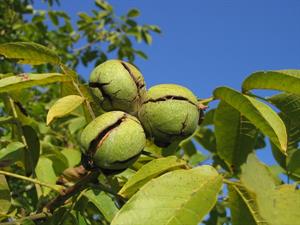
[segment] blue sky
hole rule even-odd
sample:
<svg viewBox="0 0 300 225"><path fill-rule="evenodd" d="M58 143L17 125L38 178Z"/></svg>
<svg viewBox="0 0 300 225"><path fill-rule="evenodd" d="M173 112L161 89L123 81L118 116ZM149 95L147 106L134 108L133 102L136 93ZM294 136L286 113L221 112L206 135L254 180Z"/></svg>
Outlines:
<svg viewBox="0 0 300 225"><path fill-rule="evenodd" d="M246 76L255 71L294 68L299 68L300 38L300 0L218 0L187 0L183 1L175 0L110 0L117 12L123 14L133 7L140 9L141 15L138 21L143 23L160 25L163 35L154 35L154 40L152 46L141 45L137 46L148 54L149 60L138 59L136 63L144 75L148 87L161 83L178 83L190 88L200 98L206 98L211 96L214 88L225 85L238 89ZM78 11L88 11L94 7L93 1L71 0L73 1L62 0L61 9L66 10L70 15L75 17ZM79 72L87 78L91 68L87 69L82 67ZM269 150L263 158L267 161L272 162Z"/></svg>

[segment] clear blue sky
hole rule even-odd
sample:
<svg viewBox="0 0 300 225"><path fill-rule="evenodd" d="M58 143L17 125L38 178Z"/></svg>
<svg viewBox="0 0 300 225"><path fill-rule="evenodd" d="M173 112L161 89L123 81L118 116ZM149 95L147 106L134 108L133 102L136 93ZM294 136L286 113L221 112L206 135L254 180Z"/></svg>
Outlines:
<svg viewBox="0 0 300 225"><path fill-rule="evenodd" d="M239 89L244 78L251 73L258 70L300 68L300 0L187 0L183 1L175 0L110 0L118 13L124 13L133 6L141 10L141 17L137 20L143 23L156 24L162 28L163 34L154 36L153 46L140 45L139 48L145 51L149 56L149 60L138 59L136 62L144 75L148 87L161 83L176 83L184 85L193 90L199 98L210 97L214 88L224 85ZM88 11L94 7L93 1L74 0L70 1L62 0L61 7L73 16L80 11ZM90 74L90 69L80 68L79 72L86 77ZM271 163L270 150L263 158Z"/></svg>

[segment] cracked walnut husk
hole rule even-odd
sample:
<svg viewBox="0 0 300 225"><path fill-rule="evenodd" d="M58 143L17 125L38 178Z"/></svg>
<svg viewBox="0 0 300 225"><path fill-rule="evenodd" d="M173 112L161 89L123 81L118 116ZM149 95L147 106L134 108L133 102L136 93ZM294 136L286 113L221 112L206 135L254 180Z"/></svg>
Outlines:
<svg viewBox="0 0 300 225"><path fill-rule="evenodd" d="M90 80L89 85L93 93L97 98L102 108L106 111L119 110L127 112L133 115L136 115L140 104L142 101L145 94L146 90L144 79L141 73L137 68L130 64L126 62L119 60L109 60L97 66L92 72L90 76Z"/></svg>
<svg viewBox="0 0 300 225"><path fill-rule="evenodd" d="M182 86L174 84L160 84L150 88L140 108L138 116L146 132L147 136L153 139L155 144L164 147L175 141L179 141L184 139L191 135L196 130L199 120L200 110L196 96L188 89Z"/></svg>
<svg viewBox="0 0 300 225"><path fill-rule="evenodd" d="M138 119L122 111L111 111L101 115L88 124L84 129L81 135L81 142L83 146L83 153L91 158L96 167L112 170L118 170L126 168L135 162L145 145L146 139L144 131Z"/></svg>

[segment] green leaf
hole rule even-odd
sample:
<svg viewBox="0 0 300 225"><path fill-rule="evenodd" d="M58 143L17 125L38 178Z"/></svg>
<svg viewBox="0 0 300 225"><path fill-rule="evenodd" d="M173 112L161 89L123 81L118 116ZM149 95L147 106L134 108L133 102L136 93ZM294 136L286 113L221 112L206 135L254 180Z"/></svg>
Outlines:
<svg viewBox="0 0 300 225"><path fill-rule="evenodd" d="M0 150L0 167L4 167L9 166L14 163L18 161L23 162L23 153L25 145L23 143L19 142L12 142L6 146L6 148Z"/></svg>
<svg viewBox="0 0 300 225"><path fill-rule="evenodd" d="M70 81L71 78L62 74L56 73L47 73L43 74L26 74L15 76L8 77L0 80L0 93L6 92L28 88L33 86L44 85L57 82L65 82Z"/></svg>
<svg viewBox="0 0 300 225"><path fill-rule="evenodd" d="M25 153L25 158L24 160L25 164L25 168L27 176L29 176L34 170L37 164L40 154L40 145L39 138L35 130L30 126L23 126L22 128L23 132L26 142L26 149L24 149Z"/></svg>
<svg viewBox="0 0 300 225"><path fill-rule="evenodd" d="M95 0L95 4L102 9L108 11L112 11L112 9L113 9L111 5L109 4L104 0Z"/></svg>
<svg viewBox="0 0 300 225"><path fill-rule="evenodd" d="M146 164L133 175L122 188L119 192L118 194L126 198L129 198L135 193L144 185L149 181L154 178L168 171L174 170L184 166L186 165L185 161L179 159L175 156L170 156L163 158L155 159L150 162Z"/></svg>
<svg viewBox="0 0 300 225"><path fill-rule="evenodd" d="M48 11L48 15L54 25L57 26L59 25L59 20L57 15L56 12L52 11Z"/></svg>
<svg viewBox="0 0 300 225"><path fill-rule="evenodd" d="M11 199L9 187L7 183L6 179L4 175L0 175L0 216L3 215L5 215L8 211L11 205Z"/></svg>
<svg viewBox="0 0 300 225"><path fill-rule="evenodd" d="M86 124L87 123L85 118L82 116L69 120L68 128L71 134L73 135L79 130L83 128Z"/></svg>
<svg viewBox="0 0 300 225"><path fill-rule="evenodd" d="M225 87L221 87L214 90L214 97L221 100L225 102L237 110L246 118L258 128L264 134L269 137L272 142L285 154L287 149L287 135L285 126L283 122L277 114L267 105L249 96L240 93L230 88Z"/></svg>
<svg viewBox="0 0 300 225"><path fill-rule="evenodd" d="M256 128L246 118L242 116L240 112L225 102L221 101L215 111L214 116L215 133L216 137L217 149L217 153L228 165L234 172L239 170L240 165L246 161L248 154L254 150L255 140L257 133Z"/></svg>
<svg viewBox="0 0 300 225"><path fill-rule="evenodd" d="M228 185L229 195L229 205L231 212L232 220L232 224L235 225L240 225L241 221L243 221L243 225L258 225L263 224L267 225L264 220L259 213L257 204L255 198L255 196L247 190L240 184L236 184L238 185Z"/></svg>
<svg viewBox="0 0 300 225"><path fill-rule="evenodd" d="M11 116L7 116L5 117L0 117L0 124L9 123L10 123L15 119Z"/></svg>
<svg viewBox="0 0 300 225"><path fill-rule="evenodd" d="M7 58L17 60L17 62L23 64L38 65L42 64L49 63L57 65L60 64L60 60L58 56L54 51L39 44L31 42L12 42L8 43L5 43L0 45L0 55L2 55L6 57Z"/></svg>
<svg viewBox="0 0 300 225"><path fill-rule="evenodd" d="M243 83L242 86L243 92L246 92L253 89L272 89L284 91L296 94L300 94L300 70L280 70L276 71L265 71L257 72L252 74L248 77L246 79Z"/></svg>
<svg viewBox="0 0 300 225"><path fill-rule="evenodd" d="M111 197L110 197L104 192L97 191L93 190L89 190L84 193L84 196L88 198L88 200L92 202L98 209L102 214L108 222L111 222L114 217L118 211L119 211Z"/></svg>
<svg viewBox="0 0 300 225"><path fill-rule="evenodd" d="M263 164L259 162L255 155L249 155L247 163L242 166L241 182L248 191L253 194L253 200L256 201L259 211L259 213L265 221L265 224L275 225L292 224L297 224L296 222L300 217L300 211L298 210L300 207L300 190L297 189L295 185L288 185L286 184L280 185L280 180L276 179L271 172L268 167Z"/></svg>
<svg viewBox="0 0 300 225"><path fill-rule="evenodd" d="M148 59L148 57L144 52L140 51L135 51L136 54L142 58L146 60Z"/></svg>
<svg viewBox="0 0 300 225"><path fill-rule="evenodd" d="M122 207L113 220L111 225L140 225L141 221L145 225L171 225L180 224L197 225L203 218L213 207L217 200L217 196L222 186L222 178L212 166L202 166L189 170L178 170L172 171L152 180L145 185Z"/></svg>
<svg viewBox="0 0 300 225"><path fill-rule="evenodd" d="M149 45L152 43L152 38L150 34L146 31L142 31L142 37L145 42Z"/></svg>
<svg viewBox="0 0 300 225"><path fill-rule="evenodd" d="M82 104L85 100L86 99L82 97L77 95L69 95L60 99L56 102L54 104L49 110L47 116L47 125L49 125L55 118L59 118L64 116L70 113Z"/></svg>
<svg viewBox="0 0 300 225"><path fill-rule="evenodd" d="M289 120L294 121L292 122L300 126L300 95L293 94L289 93L280 93L268 98L268 101L277 107L284 115L288 117Z"/></svg>
<svg viewBox="0 0 300 225"><path fill-rule="evenodd" d="M200 127L194 134L193 136L196 141L200 144L206 149L211 152L216 152L216 142L215 133L210 129L202 127Z"/></svg>
<svg viewBox="0 0 300 225"><path fill-rule="evenodd" d="M286 125L288 137L288 141L287 156L281 153L276 146L272 145L272 152L276 160L282 167L288 171L290 175L300 177L300 166L299 162L300 158L300 151L299 147L300 137L300 96L298 95L286 93L282 93L273 96L268 99L274 105L281 110L281 113L279 114Z"/></svg>
<svg viewBox="0 0 300 225"><path fill-rule="evenodd" d="M214 116L215 110L216 109L212 109L207 112L205 114L203 122L202 121L201 126L205 126L212 125L213 123Z"/></svg>
<svg viewBox="0 0 300 225"><path fill-rule="evenodd" d="M57 180L57 177L53 167L53 161L47 157L41 156L35 169L35 173L38 179L38 180L51 184L55 184ZM47 195L50 191L50 189L48 188L44 188L44 195Z"/></svg>
<svg viewBox="0 0 300 225"><path fill-rule="evenodd" d="M81 160L81 152L79 150L67 148L65 149L64 149L60 152L64 155L68 162L68 167L73 167L79 164Z"/></svg>
<svg viewBox="0 0 300 225"><path fill-rule="evenodd" d="M136 17L140 15L140 14L139 10L134 8L135 9L131 9L127 14L128 17Z"/></svg>

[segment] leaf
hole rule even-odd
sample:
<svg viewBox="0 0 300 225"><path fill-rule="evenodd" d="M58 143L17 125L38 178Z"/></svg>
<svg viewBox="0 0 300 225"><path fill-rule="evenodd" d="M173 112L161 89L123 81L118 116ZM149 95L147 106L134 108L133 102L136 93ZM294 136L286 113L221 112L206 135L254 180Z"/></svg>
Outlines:
<svg viewBox="0 0 300 225"><path fill-rule="evenodd" d="M140 14L139 10L134 8L135 9L131 9L127 14L128 17L136 17L140 15Z"/></svg>
<svg viewBox="0 0 300 225"><path fill-rule="evenodd" d="M25 164L25 168L27 176L31 175L35 168L37 164L40 154L40 145L39 138L35 130L30 126L23 126L22 128L23 132L26 142L26 149L24 149L25 153L25 158L24 160Z"/></svg>
<svg viewBox="0 0 300 225"><path fill-rule="evenodd" d="M35 169L35 173L38 179L38 180L51 184L55 184L57 180L57 177L54 170L52 160L44 156L41 156ZM44 195L47 195L50 191L50 189L48 188L43 188L44 192Z"/></svg>
<svg viewBox="0 0 300 225"><path fill-rule="evenodd" d="M298 95L287 93L282 93L273 96L268 99L274 105L281 110L281 113L279 114L286 125L288 137L288 141L287 156L281 153L276 146L272 145L272 152L277 162L293 176L296 176L300 178L300 166L299 162L300 158L300 151L299 147L300 137L300 95Z"/></svg>
<svg viewBox="0 0 300 225"><path fill-rule="evenodd" d="M28 88L34 86L44 85L57 82L63 82L70 81L71 78L62 74L56 73L47 73L43 74L27 74L15 76L11 76L0 80L0 93L6 92Z"/></svg>
<svg viewBox="0 0 300 225"><path fill-rule="evenodd" d="M19 142L12 142L6 146L6 148L0 150L0 167L4 167L9 166L14 163L19 161L22 162L23 162L23 153L25 145L23 143Z"/></svg>
<svg viewBox="0 0 300 225"><path fill-rule="evenodd" d="M142 220L143 225L167 225L180 224L197 225L202 219L213 207L217 200L217 196L222 186L222 178L212 166L202 166L189 170L178 170L172 171L152 180L142 187L121 209L114 218L111 225L140 225Z"/></svg>
<svg viewBox="0 0 300 225"><path fill-rule="evenodd" d="M268 98L268 101L277 107L281 112L287 116L289 120L292 120L294 124L300 125L300 95L293 94L287 93L281 93Z"/></svg>
<svg viewBox="0 0 300 225"><path fill-rule="evenodd" d="M50 49L46 47L36 43L30 42L11 42L9 43L5 43L0 45L0 55L2 55L6 57L7 58L17 60L17 62L23 64L38 65L42 64L49 63L56 65L60 64L60 59L56 53Z"/></svg>
<svg viewBox="0 0 300 225"><path fill-rule="evenodd" d="M264 222L264 220L261 216L258 211L258 207L253 194L246 190L242 185L238 184L236 185L228 185L229 197L229 205L231 212L232 220L232 224L235 225L239 225L243 220L243 225L258 225L263 224L267 225L268 224Z"/></svg>
<svg viewBox="0 0 300 225"><path fill-rule="evenodd" d="M73 135L79 130L85 127L86 123L87 123L84 117L82 116L69 120L68 128L71 134Z"/></svg>
<svg viewBox="0 0 300 225"><path fill-rule="evenodd" d="M249 96L244 95L232 89L225 87L221 87L214 90L214 97L221 100L225 102L237 110L246 118L258 128L264 134L269 137L272 142L286 155L287 143L287 135L285 126L283 122L277 114L267 105Z"/></svg>
<svg viewBox="0 0 300 225"><path fill-rule="evenodd" d="M64 155L68 162L68 167L73 167L79 164L81 160L81 153L80 151L75 149L66 148L64 149L60 152Z"/></svg>
<svg viewBox="0 0 300 225"><path fill-rule="evenodd" d="M8 116L4 117L0 117L0 124L10 123L15 119L11 116Z"/></svg>
<svg viewBox="0 0 300 225"><path fill-rule="evenodd" d="M255 140L257 135L257 131L255 127L244 117L240 113L240 112L225 102L221 101L215 111L214 116L215 133L216 137L217 149L217 153L228 165L234 172L239 171L239 167L246 161L248 154L254 150Z"/></svg>
<svg viewBox="0 0 300 225"><path fill-rule="evenodd" d="M4 175L0 175L0 216L3 215L5 215L8 211L11 205L11 199L9 187L7 183L6 179Z"/></svg>
<svg viewBox="0 0 300 225"><path fill-rule="evenodd" d="M196 141L200 144L206 149L211 152L216 152L216 142L215 133L210 129L202 127L200 127L194 134L193 136Z"/></svg>
<svg viewBox="0 0 300 225"><path fill-rule="evenodd" d="M88 198L88 200L92 202L98 209L102 214L108 222L111 222L113 218L116 214L119 211L114 202L105 192L96 191L92 190L89 190L84 193L84 196Z"/></svg>
<svg viewBox="0 0 300 225"><path fill-rule="evenodd" d="M150 45L152 42L152 38L150 34L146 31L142 31L142 36L143 40L147 43L146 44Z"/></svg>
<svg viewBox="0 0 300 225"><path fill-rule="evenodd" d="M268 167L263 164L259 162L255 155L249 155L247 163L242 166L241 182L248 191L254 194L253 197L257 204L258 205L259 213L265 221L265 224L276 225L283 225L296 224L300 216L300 211L298 210L300 207L300 190L297 189L295 185L288 185L286 184L280 185L280 180L276 179L271 172Z"/></svg>
<svg viewBox="0 0 300 225"><path fill-rule="evenodd" d="M49 109L47 116L47 125L49 125L55 118L59 118L64 116L70 113L82 104L85 100L86 99L82 97L77 95L69 95L62 98L55 102L53 106Z"/></svg>
<svg viewBox="0 0 300 225"><path fill-rule="evenodd" d="M104 0L95 0L95 4L103 10L109 11L113 11L111 10L113 9L111 5L110 5Z"/></svg>
<svg viewBox="0 0 300 225"><path fill-rule="evenodd" d="M186 165L185 161L179 159L175 156L171 156L163 158L155 159L141 167L125 184L119 192L118 194L124 197L125 198L129 198L135 193L144 185L149 181L154 178L168 171L174 170L184 166Z"/></svg>
<svg viewBox="0 0 300 225"><path fill-rule="evenodd" d="M300 70L280 70L276 71L262 71L251 74L250 76L246 78L242 85L242 89L244 93L250 91L248 90L257 89L272 89L284 91L296 94L300 94Z"/></svg>
<svg viewBox="0 0 300 225"><path fill-rule="evenodd" d="M140 51L135 51L135 54L146 60L148 59L148 57L144 52Z"/></svg>

